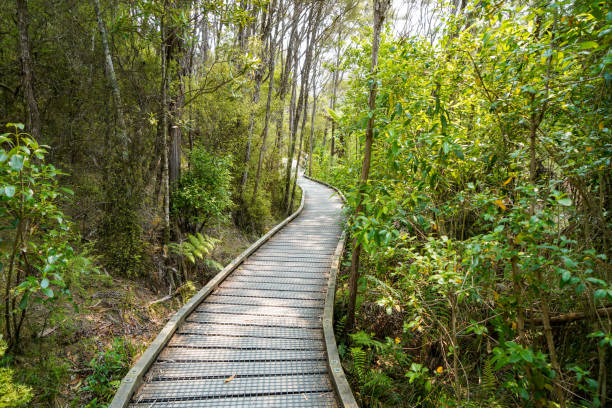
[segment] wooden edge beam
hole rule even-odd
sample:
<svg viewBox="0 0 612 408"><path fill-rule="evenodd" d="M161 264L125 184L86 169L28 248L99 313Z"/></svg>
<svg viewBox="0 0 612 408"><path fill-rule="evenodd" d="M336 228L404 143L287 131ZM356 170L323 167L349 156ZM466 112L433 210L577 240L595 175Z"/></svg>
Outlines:
<svg viewBox="0 0 612 408"><path fill-rule="evenodd" d="M232 272L248 257L291 221L298 216L304 207L306 191L300 187L302 191L302 196L299 208L292 214L268 232L243 252L214 277L180 309L172 316L164 327L123 379L113 399L108 408L123 408L127 407L133 394L142 385L144 376L159 354L168 343L180 324L184 322L187 316L192 313L207 296L222 283L225 278Z"/></svg>
<svg viewBox="0 0 612 408"><path fill-rule="evenodd" d="M338 352L333 326L333 312L335 299L336 283L341 258L345 247L346 239L346 235L344 231L333 255L324 309L323 320L323 326L325 345L327 353L327 363L333 385L342 408L359 408L344 372ZM303 174L305 178L326 186L336 191L343 202L347 202L341 191L335 187L326 183Z"/></svg>

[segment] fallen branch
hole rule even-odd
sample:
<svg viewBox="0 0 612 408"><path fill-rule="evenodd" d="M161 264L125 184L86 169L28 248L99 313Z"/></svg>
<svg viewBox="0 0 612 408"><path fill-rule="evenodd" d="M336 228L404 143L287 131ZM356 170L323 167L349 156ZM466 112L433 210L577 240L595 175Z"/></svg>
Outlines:
<svg viewBox="0 0 612 408"><path fill-rule="evenodd" d="M161 303L171 299L178 293L176 290L175 292L163 297L156 300L152 301L147 304L147 307L150 307L158 303Z"/></svg>
<svg viewBox="0 0 612 408"><path fill-rule="evenodd" d="M550 316L550 324L563 324L568 323L586 318L589 315L585 312L573 312L571 313L563 314L555 316ZM608 314L612 313L612 307L604 307L600 308L595 311L599 314ZM543 325L543 318L533 318L529 321L534 325Z"/></svg>

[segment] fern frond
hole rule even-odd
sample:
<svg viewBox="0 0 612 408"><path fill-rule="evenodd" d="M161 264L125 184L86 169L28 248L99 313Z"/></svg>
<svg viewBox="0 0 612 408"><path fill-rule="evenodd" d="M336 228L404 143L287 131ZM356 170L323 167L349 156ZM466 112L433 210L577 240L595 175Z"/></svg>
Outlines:
<svg viewBox="0 0 612 408"><path fill-rule="evenodd" d="M366 366L367 354L361 347L351 347L350 351L353 362L353 371L355 375L356 375L360 382L363 382L365 378L365 370Z"/></svg>
<svg viewBox="0 0 612 408"><path fill-rule="evenodd" d="M358 332L350 335L352 342L358 346L369 347L373 347L379 350L385 345L383 343L372 338L369 334L362 330Z"/></svg>
<svg viewBox="0 0 612 408"><path fill-rule="evenodd" d="M494 365L491 357L488 357L484 363L482 375L482 382L481 387L482 393L484 398L488 398L488 397L494 390L496 386L496 379L494 371Z"/></svg>

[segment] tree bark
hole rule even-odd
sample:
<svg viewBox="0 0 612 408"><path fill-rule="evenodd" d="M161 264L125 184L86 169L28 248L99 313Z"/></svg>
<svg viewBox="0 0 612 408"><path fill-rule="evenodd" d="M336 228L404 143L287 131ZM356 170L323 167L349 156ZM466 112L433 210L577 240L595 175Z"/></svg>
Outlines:
<svg viewBox="0 0 612 408"><path fill-rule="evenodd" d="M313 102L311 116L311 127L309 149L309 157L308 174L310 178L312 175L312 160L314 141L315 133L314 135L315 118L317 101L316 86L316 63L313 72Z"/></svg>
<svg viewBox="0 0 612 408"><path fill-rule="evenodd" d="M32 63L30 52L30 46L28 28L29 21L26 0L17 0L17 21L19 36L19 44L21 53L22 73L22 83L27 112L26 123L26 127L33 137L40 142L41 130L41 121L37 103L34 92L33 80Z"/></svg>
<svg viewBox="0 0 612 408"><path fill-rule="evenodd" d="M264 76L264 66L262 62L256 69L254 75L255 84L252 99L252 103L250 115L249 130L246 147L244 168L242 176L239 194L242 196L248 180L248 172L252 141L255 123L255 115L260 96L261 83ZM265 44L270 34L271 28L271 24L264 24L260 37L262 44ZM266 58L265 51L262 46L262 53L260 56L260 60L262 61ZM273 12L274 3L269 5L268 13Z"/></svg>
<svg viewBox="0 0 612 408"><path fill-rule="evenodd" d="M302 68L301 77L300 95L299 96L293 119L293 124L291 130L291 147L288 159L285 180L285 209L290 213L292 196L291 193L291 171L296 141L298 127L301 113L305 99L305 95L308 91L308 87L309 73L312 54L313 42L314 36L311 34L314 28L313 19L314 6L311 6L308 19L308 36L305 60ZM298 162L295 167L299 166ZM297 64L297 58L295 60Z"/></svg>
<svg viewBox="0 0 612 408"><path fill-rule="evenodd" d="M163 196L164 226L163 243L169 242L170 226L170 206L169 197L170 193L169 184L168 144L168 115L167 96L168 84L167 53L165 17L162 17L161 26L161 69L162 73L161 90L162 142L163 158L163 162L161 182L163 186Z"/></svg>
<svg viewBox="0 0 612 408"><path fill-rule="evenodd" d="M335 110L336 106L337 98L337 93L339 82L339 77L340 55L341 49L339 46L336 50L336 61L333 74L332 75L332 96L330 100L330 109ZM331 119L331 136L330 134L331 141L330 156L332 157L336 154L335 145L335 129L336 125L335 120Z"/></svg>
<svg viewBox="0 0 612 408"><path fill-rule="evenodd" d="M100 31L105 59L105 70L109 84L111 88L116 111L117 119L119 126L119 145L121 157L124 162L127 162L129 153L129 139L127 133L127 128L124 116L121 98L121 95L115 72L110 50L106 27L102 17L99 0L93 0L96 14L99 31Z"/></svg>
<svg viewBox="0 0 612 408"><path fill-rule="evenodd" d="M266 103L266 112L264 122L264 128L262 132L262 141L254 184L254 187L251 202L255 201L260 180L261 170L266 148L266 143L269 129L269 125L271 110L271 104L274 87L275 61L275 48L278 35L278 24L275 28L275 33L273 37L270 41L269 52L269 59L268 63L269 67L269 81L267 98ZM275 5L275 0L273 0L270 7L270 20L273 17Z"/></svg>
<svg viewBox="0 0 612 408"><path fill-rule="evenodd" d="M366 132L366 138L364 150L364 156L358 190L359 194L358 203L355 212L355 218L362 210L362 204L363 198L361 189L366 185L369 176L374 127L376 102L377 82L374 80L370 88L368 104L370 112L370 116ZM359 261L361 250L361 245L356 238L354 238L349 281L349 300L347 312L346 328L347 332L353 331L355 320L355 310L357 290L357 286L359 275ZM373 0L374 18L374 26L371 59L370 76L373 80L376 74L380 39L380 35L386 12L390 4L390 0Z"/></svg>

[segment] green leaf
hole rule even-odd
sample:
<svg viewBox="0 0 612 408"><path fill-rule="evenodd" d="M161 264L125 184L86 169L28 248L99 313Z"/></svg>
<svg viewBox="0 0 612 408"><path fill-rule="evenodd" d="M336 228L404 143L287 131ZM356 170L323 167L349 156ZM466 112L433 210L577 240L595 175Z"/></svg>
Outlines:
<svg viewBox="0 0 612 408"><path fill-rule="evenodd" d="M14 155L13 155L9 161L9 166L15 170L20 172L23 167L24 162L24 158L22 155L16 154Z"/></svg>
<svg viewBox="0 0 612 408"><path fill-rule="evenodd" d="M8 198L12 198L14 196L15 192L15 187L11 185L9 185L4 187L4 193Z"/></svg>
<svg viewBox="0 0 612 408"><path fill-rule="evenodd" d="M571 272L567 270L563 270L562 272L562 276L561 277L563 282L568 282L570 280L571 276Z"/></svg>
<svg viewBox="0 0 612 408"><path fill-rule="evenodd" d="M26 292L22 297L18 306L20 310L26 310L30 293L31 292Z"/></svg>
<svg viewBox="0 0 612 408"><path fill-rule="evenodd" d="M42 289L46 289L49 285L49 280L46 278L42 279L42 280L40 284Z"/></svg>
<svg viewBox="0 0 612 408"><path fill-rule="evenodd" d="M606 286L607 283L604 281L600 279L591 277L587 277L586 280L591 283L603 286Z"/></svg>
<svg viewBox="0 0 612 408"><path fill-rule="evenodd" d="M52 298L54 297L54 293L52 289L48 287L46 288L42 288L42 293L46 296L50 298Z"/></svg>
<svg viewBox="0 0 612 408"><path fill-rule="evenodd" d="M596 48L600 47L599 46L599 44L597 42L593 41L587 41L580 44L579 49L582 50Z"/></svg>
<svg viewBox="0 0 612 408"><path fill-rule="evenodd" d="M568 207L572 205L572 201L570 198L566 197L565 198L561 198L557 200L558 204Z"/></svg>
<svg viewBox="0 0 612 408"><path fill-rule="evenodd" d="M594 295L594 299L597 300L604 298L607 294L607 290L603 289L599 289L595 291Z"/></svg>
<svg viewBox="0 0 612 408"><path fill-rule="evenodd" d="M25 129L24 128L24 125L21 123L8 123L7 122L6 127L15 127L21 130Z"/></svg>

